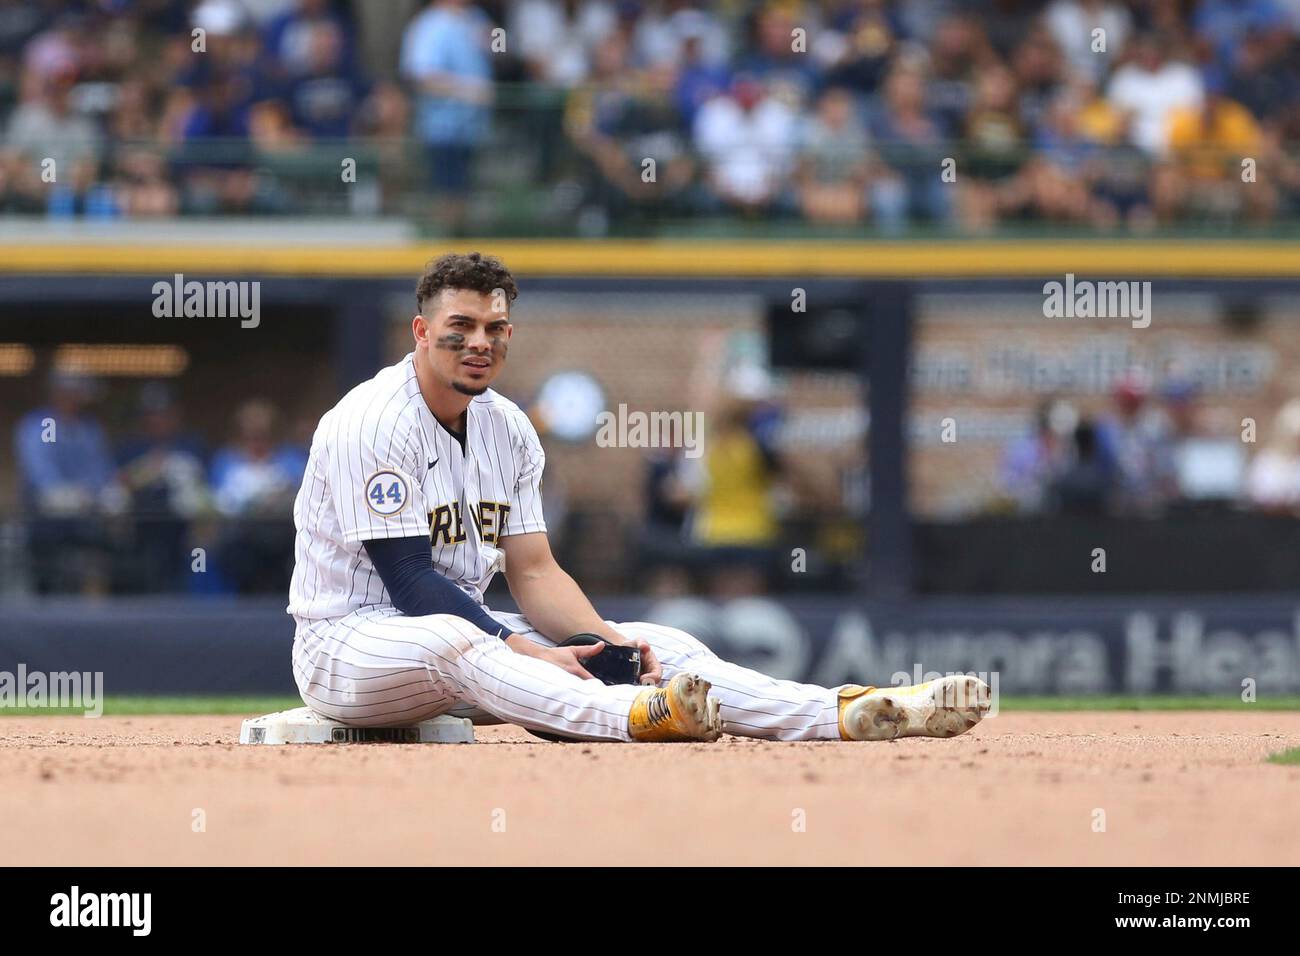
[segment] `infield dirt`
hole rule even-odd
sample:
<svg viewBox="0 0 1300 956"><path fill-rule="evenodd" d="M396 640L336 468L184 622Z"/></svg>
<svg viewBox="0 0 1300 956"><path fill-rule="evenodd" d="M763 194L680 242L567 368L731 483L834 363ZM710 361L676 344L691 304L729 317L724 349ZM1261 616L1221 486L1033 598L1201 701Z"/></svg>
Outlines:
<svg viewBox="0 0 1300 956"><path fill-rule="evenodd" d="M239 746L239 717L0 717L0 858L11 864L401 864L443 866L486 864L1035 864L1300 865L1300 767L1265 763L1267 755L1300 745L1300 713L1016 713L990 718L966 736L947 740L912 739L891 743L766 743L728 736L713 745L549 744L509 727L479 727L477 745Z"/></svg>

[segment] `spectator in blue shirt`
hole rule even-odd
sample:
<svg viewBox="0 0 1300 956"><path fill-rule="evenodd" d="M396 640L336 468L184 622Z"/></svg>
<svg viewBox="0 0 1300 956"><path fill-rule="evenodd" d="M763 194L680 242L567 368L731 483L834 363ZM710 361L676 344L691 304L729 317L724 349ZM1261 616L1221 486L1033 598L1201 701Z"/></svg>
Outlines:
<svg viewBox="0 0 1300 956"><path fill-rule="evenodd" d="M277 442L277 419L274 407L264 400L251 400L236 411L237 440L216 454L212 464L211 482L217 510L227 517L216 551L220 574L240 593L264 593L286 589L293 562L293 536L292 513L293 500L304 473L306 458L301 449Z"/></svg>
<svg viewBox="0 0 1300 956"><path fill-rule="evenodd" d="M149 382L140 389L137 406L137 423L132 435L120 445L118 481L130 507L131 551L117 561L117 588L150 592L182 590L192 568L189 547L190 522L209 507L202 444L198 437L184 429L181 411L170 388L162 382Z"/></svg>
<svg viewBox="0 0 1300 956"><path fill-rule="evenodd" d="M337 25L329 21L319 21L304 32L307 45L305 71L286 84L285 93L295 125L315 139L344 139L350 134L354 117L367 93L366 85L348 65L344 57L344 35Z"/></svg>
<svg viewBox="0 0 1300 956"><path fill-rule="evenodd" d="M699 108L712 97L726 93L731 84L731 73L725 65L705 59L702 33L692 31L684 36L682 42L682 62L678 72L674 94L675 105L680 117L682 129L688 131L692 129Z"/></svg>
<svg viewBox="0 0 1300 956"><path fill-rule="evenodd" d="M471 169L475 150L485 142L489 131L490 108L493 96L489 47L491 24L486 15L463 0L436 0L412 20L404 35L400 63L402 75L411 83L416 94L415 133L427 145L432 187L453 226L458 226L463 214L465 194L471 183Z"/></svg>
<svg viewBox="0 0 1300 956"><path fill-rule="evenodd" d="M206 30L206 54L188 57L169 96L166 113L170 135L181 143L173 156L173 167L182 180L182 205L185 211L203 214L237 214L252 211L257 201L258 178L254 166L256 160L248 143L252 107L264 93L265 82L258 64L258 45L241 7L216 3L200 5L193 13L195 27Z"/></svg>
<svg viewBox="0 0 1300 956"><path fill-rule="evenodd" d="M350 26L347 20L330 8L329 0L297 0L292 8L277 15L266 25L263 35L263 47L270 60L268 70L276 80L284 80L312 72L313 48L317 31L322 26L336 33L340 41L339 59L346 71L351 72L355 60Z"/></svg>
<svg viewBox="0 0 1300 956"><path fill-rule="evenodd" d="M85 409L94 395L95 385L90 379L57 372L51 379L51 403L29 413L19 421L15 434L16 455L22 480L24 504L31 510L52 514L83 513L93 508L99 495L107 486L111 476L112 465L103 429Z"/></svg>
<svg viewBox="0 0 1300 956"><path fill-rule="evenodd" d="M112 464L103 427L86 411L96 389L90 379L58 372L51 379L50 403L27 414L19 421L13 434L20 481L20 507L28 517L28 541L35 587L38 592L82 591L104 582L106 545L101 527L93 520L112 475Z"/></svg>
<svg viewBox="0 0 1300 956"><path fill-rule="evenodd" d="M296 447L276 443L277 418L273 406L263 400L252 400L240 407L236 414L237 437L235 442L219 451L213 458L211 481L217 510L229 516L287 515L303 473L305 462Z"/></svg>
<svg viewBox="0 0 1300 956"><path fill-rule="evenodd" d="M1227 70L1234 69L1241 46L1251 34L1266 37L1279 48L1286 49L1291 39L1284 10L1273 0L1202 0L1193 17L1193 26L1199 38L1209 45L1219 66Z"/></svg>
<svg viewBox="0 0 1300 956"><path fill-rule="evenodd" d="M1051 505L1050 490L1057 477L1062 474L1069 462L1068 435L1073 432L1079 418L1073 407L1060 400L1049 400L1041 403L1035 413L1032 430L1011 442L1004 451L1001 467L1001 478L1004 497L1023 514L1042 514Z"/></svg>

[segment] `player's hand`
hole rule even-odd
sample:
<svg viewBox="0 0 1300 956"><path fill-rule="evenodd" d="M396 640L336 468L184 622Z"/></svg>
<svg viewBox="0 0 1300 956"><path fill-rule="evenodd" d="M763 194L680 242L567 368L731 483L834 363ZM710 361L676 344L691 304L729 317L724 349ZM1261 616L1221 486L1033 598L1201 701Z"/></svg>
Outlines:
<svg viewBox="0 0 1300 956"><path fill-rule="evenodd" d="M640 681L643 685L657 686L662 677L662 668L648 642L642 639L636 639L631 642L638 648L641 659L642 671Z"/></svg>
<svg viewBox="0 0 1300 956"><path fill-rule="evenodd" d="M595 645L543 648L540 655L543 659L551 661L562 669L583 679L595 679L582 665L582 661L593 656L602 650L602 645Z"/></svg>
<svg viewBox="0 0 1300 956"><path fill-rule="evenodd" d="M630 638L619 633L620 640L616 642L624 646L635 646L640 654L641 666L641 672L640 683L649 686L657 686L662 676L662 668L654 654L650 645L644 639Z"/></svg>
<svg viewBox="0 0 1300 956"><path fill-rule="evenodd" d="M583 679L594 679L591 674L582 667L582 661L599 653L603 646L599 644L562 647L546 647L534 643L519 635L511 635L505 642L515 652L547 661L562 669Z"/></svg>

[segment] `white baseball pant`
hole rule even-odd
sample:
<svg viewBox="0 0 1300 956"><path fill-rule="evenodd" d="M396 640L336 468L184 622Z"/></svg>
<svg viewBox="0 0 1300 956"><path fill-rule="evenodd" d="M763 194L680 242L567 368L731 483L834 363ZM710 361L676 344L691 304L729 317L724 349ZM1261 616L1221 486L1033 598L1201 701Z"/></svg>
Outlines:
<svg viewBox="0 0 1300 956"><path fill-rule="evenodd" d="M544 661L514 653L500 639L453 615L405 616L392 607L359 609L344 617L300 625L293 645L293 671L303 701L321 715L356 726L381 726L413 723L442 714L471 717L476 723L504 722L591 740L630 740L627 724L631 704L642 688L631 685L607 686L595 679L584 680ZM693 672L711 683L727 733L776 740L839 739L837 694L832 689L773 678L721 659L687 632L657 624L608 622L622 634L647 641L662 666L661 687L678 671ZM520 614L493 613L505 626L539 644L554 646Z"/></svg>

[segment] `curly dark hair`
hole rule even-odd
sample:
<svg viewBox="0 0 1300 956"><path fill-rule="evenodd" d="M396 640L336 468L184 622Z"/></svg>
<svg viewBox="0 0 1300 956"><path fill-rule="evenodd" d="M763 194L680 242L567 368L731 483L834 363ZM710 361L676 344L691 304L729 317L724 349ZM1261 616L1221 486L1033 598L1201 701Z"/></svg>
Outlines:
<svg viewBox="0 0 1300 956"><path fill-rule="evenodd" d="M423 312L426 303L444 289L463 289L491 295L497 289L503 290L509 303L518 297L518 290L514 277L498 258L475 252L464 253L447 253L429 262L418 282L416 290L417 306Z"/></svg>

